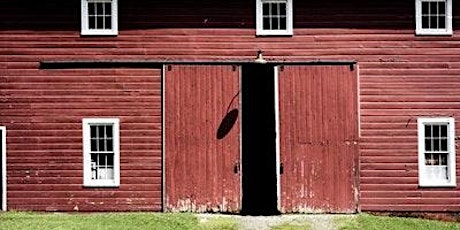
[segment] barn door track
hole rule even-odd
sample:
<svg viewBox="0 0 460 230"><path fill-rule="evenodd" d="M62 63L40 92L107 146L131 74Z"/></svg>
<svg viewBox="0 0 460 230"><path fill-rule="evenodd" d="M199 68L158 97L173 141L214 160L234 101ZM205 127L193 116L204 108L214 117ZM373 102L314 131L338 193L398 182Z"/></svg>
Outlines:
<svg viewBox="0 0 460 230"><path fill-rule="evenodd" d="M336 220L339 219L355 218L357 215L342 215L320 214L292 215L266 216L236 216L230 215L208 214L197 214L199 218L202 222L208 221L214 218L226 218L231 219L237 222L240 230L269 230L276 229L276 226L283 225L310 226L308 229L315 230L338 230L338 226L336 224Z"/></svg>

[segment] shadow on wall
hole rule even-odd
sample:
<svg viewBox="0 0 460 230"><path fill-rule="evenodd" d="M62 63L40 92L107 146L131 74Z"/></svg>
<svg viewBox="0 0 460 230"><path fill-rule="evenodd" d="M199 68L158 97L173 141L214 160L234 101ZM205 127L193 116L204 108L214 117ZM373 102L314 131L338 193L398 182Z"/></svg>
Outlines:
<svg viewBox="0 0 460 230"><path fill-rule="evenodd" d="M128 30L164 28L242 28L255 29L255 1L241 0L228 1L212 0L193 1L185 0L143 0L129 1L119 0L119 31ZM294 28L342 28L365 29L414 29L415 2L411 1L392 0L384 1L352 0L348 1L338 0L328 0L324 1L294 1ZM0 30L29 30L64 31L80 31L80 0L52 0L40 1L18 0L2 0L2 6L0 10ZM460 4L454 4L454 15L460 15Z"/></svg>
<svg viewBox="0 0 460 230"><path fill-rule="evenodd" d="M234 109L227 113L221 122L217 132L217 139L223 139L231 130L235 124L237 120L239 112L238 109Z"/></svg>

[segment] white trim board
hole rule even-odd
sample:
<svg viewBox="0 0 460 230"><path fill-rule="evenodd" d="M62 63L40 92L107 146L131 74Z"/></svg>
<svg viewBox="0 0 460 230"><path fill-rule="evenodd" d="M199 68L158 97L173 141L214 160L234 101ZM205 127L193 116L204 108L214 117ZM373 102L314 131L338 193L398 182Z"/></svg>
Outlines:
<svg viewBox="0 0 460 230"><path fill-rule="evenodd" d="M6 165L6 127L2 126L0 128L2 140L1 147L2 148L1 163L2 176L1 180L2 186L1 208L2 212L7 210L7 182L6 184L7 179L6 172L7 174Z"/></svg>
<svg viewBox="0 0 460 230"><path fill-rule="evenodd" d="M281 184L280 178L281 180L280 169L280 163L281 165L280 158L280 114L279 107L280 109L279 102L279 72L278 74L279 69L276 65L274 68L274 88L275 116L275 129L276 141L275 139L276 147L276 166L277 188L277 207L278 211L281 211Z"/></svg>

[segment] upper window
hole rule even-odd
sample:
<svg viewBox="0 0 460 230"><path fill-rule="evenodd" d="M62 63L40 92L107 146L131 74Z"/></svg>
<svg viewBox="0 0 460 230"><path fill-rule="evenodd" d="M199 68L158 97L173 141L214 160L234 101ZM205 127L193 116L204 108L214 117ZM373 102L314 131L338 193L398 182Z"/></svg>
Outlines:
<svg viewBox="0 0 460 230"><path fill-rule="evenodd" d="M83 119L83 123L84 173L84 186L97 186L106 187L119 186L120 177L119 174L119 119Z"/></svg>
<svg viewBox="0 0 460 230"><path fill-rule="evenodd" d="M81 28L82 26L81 35L117 35L118 31L117 0L81 0Z"/></svg>
<svg viewBox="0 0 460 230"><path fill-rule="evenodd" d="M456 186L455 167L455 123L453 118L418 118L418 128L419 170L419 186Z"/></svg>
<svg viewBox="0 0 460 230"><path fill-rule="evenodd" d="M452 35L452 0L416 0L416 34L423 35Z"/></svg>
<svg viewBox="0 0 460 230"><path fill-rule="evenodd" d="M256 27L257 35L293 35L293 25L292 0L257 0L256 4L257 12L256 11L257 18Z"/></svg>

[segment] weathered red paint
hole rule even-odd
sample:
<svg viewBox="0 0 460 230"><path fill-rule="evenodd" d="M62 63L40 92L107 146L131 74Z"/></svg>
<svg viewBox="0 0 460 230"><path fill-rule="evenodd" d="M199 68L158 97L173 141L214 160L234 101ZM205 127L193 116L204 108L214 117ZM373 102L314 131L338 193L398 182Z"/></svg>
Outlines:
<svg viewBox="0 0 460 230"><path fill-rule="evenodd" d="M82 182L81 173L81 136L79 119L82 115L113 116L123 113L134 129L122 135L142 135L144 144L135 144L128 139L122 150L136 152L145 150L145 145L155 153L151 163L139 163L149 153L139 153L136 163L122 162L122 170L134 170L128 173L142 179L122 180L122 188L127 190L124 196L142 196L154 199L155 206L119 205L124 210L150 209L158 211L161 207L161 143L158 138L161 132L160 99L151 102L134 94L150 90L160 96L160 81L149 86L143 83L156 74L125 74L123 81L128 79L139 83L131 90L126 92L122 83L109 95L104 84L90 83L95 77L100 81L121 80L106 74L117 70L40 70L40 61L68 60L209 60L219 62L223 60L253 60L258 50L263 50L265 59L278 61L353 60L358 61L360 85L360 149L359 206L362 211L404 211L459 212L460 188L418 188L416 117L421 116L452 116L460 120L460 96L459 28L460 4L453 4L454 35L450 36L416 36L414 25L414 1L366 1L360 0L294 1L294 35L290 37L255 37L254 1L238 0L225 2L212 0L194 1L176 0L146 1L119 1L120 33L117 37L80 36L79 1L48 0L44 1L0 0L0 124L8 127L8 200L10 209L33 210L73 210L73 205L67 205L68 199L59 198L64 191L80 191ZM116 210L109 202L111 190L97 194L105 198L94 206L88 205L86 210ZM64 106L72 106L76 99L71 96L77 87L82 87L77 100L85 111ZM121 110L115 105L121 102L140 106ZM34 197L48 193L47 200L38 205ZM38 181L29 169L39 169L39 175L48 175ZM143 109L154 104L155 110L146 117ZM109 109L98 109L106 103L115 106ZM82 80L77 84L69 84L69 79ZM63 139L61 129L65 129L68 139ZM145 180L153 180L154 184L144 185ZM457 162L460 162L460 152L457 147ZM457 178L460 174L460 164L457 163ZM132 97L125 97L131 91Z"/></svg>
<svg viewBox="0 0 460 230"><path fill-rule="evenodd" d="M284 66L279 73L280 123L280 160L284 167L284 172L281 176L281 212L310 212L351 213L356 212L357 204L355 197L358 188L356 183L358 127L357 114L357 71L346 66Z"/></svg>
<svg viewBox="0 0 460 230"><path fill-rule="evenodd" d="M161 71L157 69L70 69L66 70L24 70L21 74L8 76L0 85L2 101L0 113L1 123L9 128L7 142L8 148L8 209L13 210L68 211L133 211L137 210L158 211L162 209L161 190L161 81ZM87 117L120 117L120 148L121 182L119 188L83 188L82 118Z"/></svg>
<svg viewBox="0 0 460 230"><path fill-rule="evenodd" d="M165 209L169 211L220 212L238 212L240 208L240 173L234 171L234 166L240 162L240 131L239 118L228 124L223 124L228 113L239 110L239 68L232 66L204 66L174 65L166 67L165 78L165 172ZM224 134L218 135L219 129L223 125L230 126Z"/></svg>

